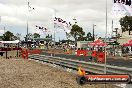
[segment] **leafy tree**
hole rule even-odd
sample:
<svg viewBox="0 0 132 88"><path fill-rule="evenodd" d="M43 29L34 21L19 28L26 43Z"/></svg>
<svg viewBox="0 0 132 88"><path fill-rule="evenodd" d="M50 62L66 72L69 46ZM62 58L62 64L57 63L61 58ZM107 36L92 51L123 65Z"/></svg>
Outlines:
<svg viewBox="0 0 132 88"><path fill-rule="evenodd" d="M33 39L33 34L29 33L28 35L28 39Z"/></svg>
<svg viewBox="0 0 132 88"><path fill-rule="evenodd" d="M37 33L35 33L33 34L34 38L40 38L40 35Z"/></svg>
<svg viewBox="0 0 132 88"><path fill-rule="evenodd" d="M70 40L71 34L66 32L66 37L69 41Z"/></svg>
<svg viewBox="0 0 132 88"><path fill-rule="evenodd" d="M25 41L30 40L34 39L33 38L33 34L29 33L28 36L27 34L25 38L24 36L25 40ZM27 37L28 37L28 38L27 39Z"/></svg>
<svg viewBox="0 0 132 88"><path fill-rule="evenodd" d="M74 41L70 40L61 40L60 42L64 43L68 43L69 42L74 43Z"/></svg>
<svg viewBox="0 0 132 88"><path fill-rule="evenodd" d="M98 39L102 39L100 36Z"/></svg>
<svg viewBox="0 0 132 88"><path fill-rule="evenodd" d="M52 44L51 40L52 42L52 35L49 35L49 34L44 38L48 38L50 39L46 39L46 46L48 50L48 46Z"/></svg>
<svg viewBox="0 0 132 88"><path fill-rule="evenodd" d="M11 31L6 31L8 32L5 32L5 34L3 34L2 40L5 41L12 41L14 36L13 33L9 32Z"/></svg>
<svg viewBox="0 0 132 88"><path fill-rule="evenodd" d="M52 38L52 35L49 35L49 34L45 37L48 38Z"/></svg>
<svg viewBox="0 0 132 88"><path fill-rule="evenodd" d="M2 40L3 36L0 36L0 40Z"/></svg>
<svg viewBox="0 0 132 88"><path fill-rule="evenodd" d="M122 18L119 20L121 26L122 32L128 31L130 36L130 32L132 31L132 16L126 16Z"/></svg>
<svg viewBox="0 0 132 88"><path fill-rule="evenodd" d="M75 44L77 44L77 41L78 37L83 37L85 35L85 31L84 33L83 28L78 26L79 25L74 24L72 27L71 32L70 31L71 36L75 39Z"/></svg>
<svg viewBox="0 0 132 88"><path fill-rule="evenodd" d="M80 41L87 41L87 38L85 37L80 36L80 38L79 36L77 40Z"/></svg>
<svg viewBox="0 0 132 88"><path fill-rule="evenodd" d="M16 34L17 40L20 40L21 34L19 33Z"/></svg>
<svg viewBox="0 0 132 88"><path fill-rule="evenodd" d="M49 35L49 34L44 38L51 38L52 40L52 35ZM51 41L47 39L46 42L46 44L50 42Z"/></svg>
<svg viewBox="0 0 132 88"><path fill-rule="evenodd" d="M13 40L17 40L17 36L14 35L12 38Z"/></svg>
<svg viewBox="0 0 132 88"><path fill-rule="evenodd" d="M91 33L89 31L86 36L87 37L80 36L80 38L79 36L77 40L80 41L92 41L93 39L93 37Z"/></svg>
<svg viewBox="0 0 132 88"><path fill-rule="evenodd" d="M86 40L88 41L92 41L93 39L93 37L91 33L89 31L86 36Z"/></svg>
<svg viewBox="0 0 132 88"><path fill-rule="evenodd" d="M21 34L18 33L12 37L14 41L15 40L20 40L20 38Z"/></svg>

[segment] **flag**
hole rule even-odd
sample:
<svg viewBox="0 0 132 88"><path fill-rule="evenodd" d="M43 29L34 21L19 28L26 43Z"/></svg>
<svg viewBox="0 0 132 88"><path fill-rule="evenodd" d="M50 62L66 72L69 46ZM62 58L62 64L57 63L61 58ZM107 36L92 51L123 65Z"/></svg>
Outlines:
<svg viewBox="0 0 132 88"><path fill-rule="evenodd" d="M37 32L38 31L40 31L44 33L45 32L49 32L47 28L45 27L38 26L36 25Z"/></svg>
<svg viewBox="0 0 132 88"><path fill-rule="evenodd" d="M64 25L63 25L60 23L54 23L54 28L57 29L63 30L64 29Z"/></svg>
<svg viewBox="0 0 132 88"><path fill-rule="evenodd" d="M69 38L71 37L71 34L66 32L66 37Z"/></svg>
<svg viewBox="0 0 132 88"><path fill-rule="evenodd" d="M64 25L64 30L66 33L70 33L71 31L72 30L68 27L65 27Z"/></svg>
<svg viewBox="0 0 132 88"><path fill-rule="evenodd" d="M71 25L69 21L69 23L61 18L59 18L55 17L54 22L54 28L59 29L61 29L68 33L70 33L71 28L70 27Z"/></svg>
<svg viewBox="0 0 132 88"><path fill-rule="evenodd" d="M112 13L117 16L118 15L123 15L132 16L132 11L131 0L113 0L113 4Z"/></svg>

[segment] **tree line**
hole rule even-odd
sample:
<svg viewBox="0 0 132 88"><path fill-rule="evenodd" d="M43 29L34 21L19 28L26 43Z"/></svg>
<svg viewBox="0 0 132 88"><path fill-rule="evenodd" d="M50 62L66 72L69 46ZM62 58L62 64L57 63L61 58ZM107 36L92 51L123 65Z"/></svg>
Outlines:
<svg viewBox="0 0 132 88"><path fill-rule="evenodd" d="M21 40L21 34L19 33L15 34L11 33L13 32L7 31L1 36L0 35L0 39L4 41L8 41ZM30 34L26 35L26 37L24 37L26 42L27 38L28 35L28 39L39 38L40 38L40 35L38 33L34 33L34 34L28 33Z"/></svg>
<svg viewBox="0 0 132 88"><path fill-rule="evenodd" d="M83 28L76 24L75 23L72 27L71 31L69 35L67 33L66 36L67 34L67 39L70 39L72 36L74 39L75 43L77 43L77 41L93 41L94 40L93 36L91 32L88 32L86 35L85 32L84 33ZM121 27L122 32L124 32L128 31L128 34L131 35L132 27L132 16L126 16L124 17L123 17L119 20ZM11 32L10 31L6 31L1 37L0 35L0 39L4 41L5 41L20 40L21 36L22 35L18 33L15 35ZM26 42L27 38L30 39L36 38L40 38L40 34L36 33L32 34L30 33L24 37ZM52 35L49 35L49 34L45 37L48 38L52 38Z"/></svg>

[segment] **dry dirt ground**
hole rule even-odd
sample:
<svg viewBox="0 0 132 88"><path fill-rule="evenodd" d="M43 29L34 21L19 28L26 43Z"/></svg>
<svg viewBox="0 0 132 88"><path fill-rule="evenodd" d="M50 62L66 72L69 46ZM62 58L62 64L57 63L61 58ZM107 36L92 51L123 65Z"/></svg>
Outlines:
<svg viewBox="0 0 132 88"><path fill-rule="evenodd" d="M64 54L67 53L62 50L46 50L47 53L51 53L60 54Z"/></svg>
<svg viewBox="0 0 132 88"><path fill-rule="evenodd" d="M90 85L88 84L81 86L77 84L75 78L76 80L76 75L59 69L58 68L54 68L50 66L44 64L38 63L34 61L29 60L17 59L4 59L0 58L0 88L104 88L104 85ZM108 84L106 88L118 88Z"/></svg>

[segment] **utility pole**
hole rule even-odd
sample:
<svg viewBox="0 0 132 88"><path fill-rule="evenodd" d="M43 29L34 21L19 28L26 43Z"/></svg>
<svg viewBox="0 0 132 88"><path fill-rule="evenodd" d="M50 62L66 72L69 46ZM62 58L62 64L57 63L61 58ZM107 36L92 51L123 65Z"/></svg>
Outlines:
<svg viewBox="0 0 132 88"><path fill-rule="evenodd" d="M54 26L54 57L55 55L55 44L56 46L55 40L55 36L56 38L55 33L55 24Z"/></svg>
<svg viewBox="0 0 132 88"><path fill-rule="evenodd" d="M28 8L27 19L27 33L26 37L27 49L28 47L28 30L29 32L28 25L28 21L29 9L29 0L27 3Z"/></svg>
<svg viewBox="0 0 132 88"><path fill-rule="evenodd" d="M5 33L5 26L4 28L4 35Z"/></svg>
<svg viewBox="0 0 132 88"><path fill-rule="evenodd" d="M105 45L107 40L107 35L108 23L108 9L107 4L108 4L107 0L105 0L106 7L105 5L106 9L105 8L106 12L106 26L105 39ZM108 46L104 46L105 50L104 49L105 53L105 57L104 60L105 58L104 69L104 74L107 74L107 58L106 47ZM106 88L106 84L105 83L104 88Z"/></svg>
<svg viewBox="0 0 132 88"><path fill-rule="evenodd" d="M28 0L27 4L28 8L27 19L27 36L26 37L27 47L28 49L28 44L29 34L28 36L29 32L29 25L28 24L29 16L28 16L30 11L35 10L35 9L30 6L30 4L29 0Z"/></svg>
<svg viewBox="0 0 132 88"><path fill-rule="evenodd" d="M56 44L55 44L55 38L56 36L55 36L55 29L57 28L55 27L55 23L53 25L54 25L54 49L53 52L54 52L54 57L55 57L55 46ZM53 9L54 12L54 17L56 17L56 9ZM53 19L54 20L54 19ZM53 21L54 22L54 21Z"/></svg>
<svg viewBox="0 0 132 88"><path fill-rule="evenodd" d="M113 37L113 19L112 22L112 30L111 37Z"/></svg>
<svg viewBox="0 0 132 88"><path fill-rule="evenodd" d="M108 0L105 1L106 7L106 27L105 40L105 44L107 39L107 35L108 23L107 25L108 21L108 11L107 13L108 10L107 3L108 5L107 1ZM104 47L105 49L105 57L104 70L104 74L107 74L107 57L106 53L107 55L106 50L106 46ZM105 86L106 88L106 85Z"/></svg>
<svg viewBox="0 0 132 88"><path fill-rule="evenodd" d="M77 18L76 20L75 16L73 20L75 25L77 24ZM77 40L75 38L75 42L74 42L77 47Z"/></svg>
<svg viewBox="0 0 132 88"><path fill-rule="evenodd" d="M27 23L27 33L26 37L27 47L28 49L28 33L29 35L28 30L28 20Z"/></svg>
<svg viewBox="0 0 132 88"><path fill-rule="evenodd" d="M6 60L8 56L7 54L9 53L7 53L8 45L9 44L4 44L4 47L6 50ZM4 28L4 39L5 37L5 26ZM6 48L5 46L6 45Z"/></svg>
<svg viewBox="0 0 132 88"><path fill-rule="evenodd" d="M95 37L94 38L95 33L95 28L94 27L97 26L93 24L93 41L94 43Z"/></svg>
<svg viewBox="0 0 132 88"><path fill-rule="evenodd" d="M118 32L118 28L115 28L115 31L112 31L116 34L115 38L116 36L116 43L117 41L118 34L117 36Z"/></svg>

